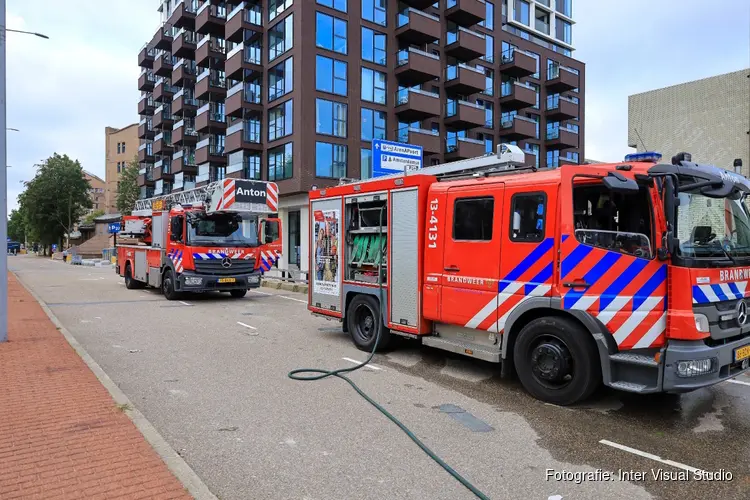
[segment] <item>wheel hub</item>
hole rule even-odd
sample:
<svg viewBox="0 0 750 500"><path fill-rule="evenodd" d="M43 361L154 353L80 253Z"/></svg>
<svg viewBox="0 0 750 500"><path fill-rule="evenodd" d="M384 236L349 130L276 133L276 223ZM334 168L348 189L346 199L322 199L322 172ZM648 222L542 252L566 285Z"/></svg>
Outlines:
<svg viewBox="0 0 750 500"><path fill-rule="evenodd" d="M358 321L360 333L363 338L370 338L373 334L375 328L375 324L373 316L371 312L368 308L362 307L358 312Z"/></svg>
<svg viewBox="0 0 750 500"><path fill-rule="evenodd" d="M543 380L551 382L561 382L570 372L570 353L565 345L554 340L549 340L543 342L536 346L532 352L531 358L533 371L536 376Z"/></svg>

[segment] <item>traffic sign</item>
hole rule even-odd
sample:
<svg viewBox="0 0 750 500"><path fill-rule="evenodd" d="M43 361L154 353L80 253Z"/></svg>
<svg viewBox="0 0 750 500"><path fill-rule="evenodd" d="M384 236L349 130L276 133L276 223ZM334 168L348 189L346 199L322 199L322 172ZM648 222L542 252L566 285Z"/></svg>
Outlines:
<svg viewBox="0 0 750 500"><path fill-rule="evenodd" d="M372 177L376 177L402 173L406 171L421 169L423 164L423 148L419 146L376 139L372 141L373 145L373 154Z"/></svg>
<svg viewBox="0 0 750 500"><path fill-rule="evenodd" d="M109 223L108 226L108 230L109 234L115 234L120 232L121 228L120 222L116 222L114 223Z"/></svg>

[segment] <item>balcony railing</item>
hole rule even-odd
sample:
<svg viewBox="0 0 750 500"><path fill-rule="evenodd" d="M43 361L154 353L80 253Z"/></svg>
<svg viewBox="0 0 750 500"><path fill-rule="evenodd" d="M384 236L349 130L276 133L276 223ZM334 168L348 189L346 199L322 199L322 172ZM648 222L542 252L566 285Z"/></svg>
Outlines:
<svg viewBox="0 0 750 500"><path fill-rule="evenodd" d="M397 28L408 24L409 20L409 13L413 13L439 22L441 20L437 17L432 15L411 7L408 7L398 12L397 17Z"/></svg>
<svg viewBox="0 0 750 500"><path fill-rule="evenodd" d="M197 13L198 15L208 8L212 9L211 10L210 14L215 17L226 19L227 15L226 6L216 6L212 5L207 1L202 5L198 8Z"/></svg>
<svg viewBox="0 0 750 500"><path fill-rule="evenodd" d="M446 67L446 81L449 81L459 77L459 68L465 69L482 75L483 76L485 75L483 71L474 67L469 66L463 63L460 63L456 65L450 65Z"/></svg>
<svg viewBox="0 0 750 500"><path fill-rule="evenodd" d="M450 117L455 116L458 112L459 104L461 105L473 107L481 110L485 110L484 106L474 103L466 101L460 100L449 100L446 104L446 117Z"/></svg>
<svg viewBox="0 0 750 500"><path fill-rule="evenodd" d="M424 129L418 127L407 126L397 129L397 141L404 143L409 143L408 136L409 132L421 133L426 135L439 136L439 133L436 131Z"/></svg>
<svg viewBox="0 0 750 500"><path fill-rule="evenodd" d="M524 82L514 81L506 81L501 84L501 97L505 97L509 95L513 92L513 85L524 87L533 91L538 92L535 88Z"/></svg>
<svg viewBox="0 0 750 500"><path fill-rule="evenodd" d="M419 89L407 88L399 90L396 94L396 106L408 103L410 93L415 93L428 96L438 98L439 100L439 95L437 94Z"/></svg>
<svg viewBox="0 0 750 500"><path fill-rule="evenodd" d="M501 53L501 59L500 64L506 64L514 61L515 53L518 52L526 55L533 58L537 57L523 50L513 46L512 46Z"/></svg>
<svg viewBox="0 0 750 500"><path fill-rule="evenodd" d="M560 105L560 100L564 101L569 102L573 104L577 104L575 100L559 95L549 95L546 100L546 109L551 110L558 109Z"/></svg>
<svg viewBox="0 0 750 500"><path fill-rule="evenodd" d="M459 37L459 33L462 32L466 33L472 36L475 36L483 40L485 39L485 35L462 27L458 27L457 29L448 31L446 36L447 46L457 41Z"/></svg>
<svg viewBox="0 0 750 500"><path fill-rule="evenodd" d="M531 123L533 123L535 126L539 124L534 120L530 118L524 116L518 115L514 115L509 117L501 118L501 122L500 125L501 129L505 129L513 127L514 120L522 120Z"/></svg>
<svg viewBox="0 0 750 500"><path fill-rule="evenodd" d="M578 130L571 128L563 126L548 126L546 130L546 140L552 140L560 138L560 130L564 130L572 134L578 134Z"/></svg>
<svg viewBox="0 0 750 500"><path fill-rule="evenodd" d="M572 68L558 64L548 65L547 74L547 80L551 80L560 77L560 70L568 72L577 76L579 73L578 71Z"/></svg>
<svg viewBox="0 0 750 500"><path fill-rule="evenodd" d="M446 153L450 153L457 152L459 146L458 141L463 142L480 145L484 146L484 142L480 140L454 136L446 138Z"/></svg>
<svg viewBox="0 0 750 500"><path fill-rule="evenodd" d="M439 61L439 56L411 47L407 49L402 49L398 51L397 56L397 67L409 63L409 54L412 53L419 54L423 56L431 58ZM375 61L380 64L385 64L386 60L384 56L379 62Z"/></svg>

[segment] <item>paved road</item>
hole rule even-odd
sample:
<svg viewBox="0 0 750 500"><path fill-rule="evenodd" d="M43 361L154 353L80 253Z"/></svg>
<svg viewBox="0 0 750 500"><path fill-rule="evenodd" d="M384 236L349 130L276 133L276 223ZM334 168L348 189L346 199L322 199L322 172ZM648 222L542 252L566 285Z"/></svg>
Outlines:
<svg viewBox="0 0 750 500"><path fill-rule="evenodd" d="M344 381L294 382L285 375L296 367L341 367L366 358L341 331L338 324L313 317L307 312L302 295L264 289L237 300L221 295L186 298L184 302L169 302L154 291L127 290L112 269L71 266L30 256L10 258L10 268L51 307L55 314L167 440L221 499L471 499L472 495L420 451L397 427L355 394ZM498 367L408 343L398 350L375 358L376 369L360 369L351 378L409 427L452 466L493 499L637 499L750 498L750 454L746 445L749 435L750 377L680 396L637 397L603 389L591 402L572 409L540 403L526 395L517 382L500 379ZM546 476L548 468L561 473L631 470L648 474L645 479L630 481L556 481ZM711 471L723 469L733 474L733 481L652 480L651 471L684 472L685 467ZM450 414L443 405L455 405L467 413Z"/></svg>

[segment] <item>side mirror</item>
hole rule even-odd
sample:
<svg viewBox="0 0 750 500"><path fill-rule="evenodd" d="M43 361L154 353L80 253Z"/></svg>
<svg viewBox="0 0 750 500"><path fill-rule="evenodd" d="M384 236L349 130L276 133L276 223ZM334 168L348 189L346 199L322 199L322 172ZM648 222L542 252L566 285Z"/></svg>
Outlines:
<svg viewBox="0 0 750 500"><path fill-rule="evenodd" d="M635 180L627 178L616 172L610 172L607 176L603 178L603 182L608 189L613 192L626 194L631 193L636 193L639 191L639 187Z"/></svg>
<svg viewBox="0 0 750 500"><path fill-rule="evenodd" d="M264 244L269 244L274 242L278 237L278 225L276 221L268 220L264 220L263 223Z"/></svg>
<svg viewBox="0 0 750 500"><path fill-rule="evenodd" d="M182 241L182 217L176 217L171 220L171 241Z"/></svg>

